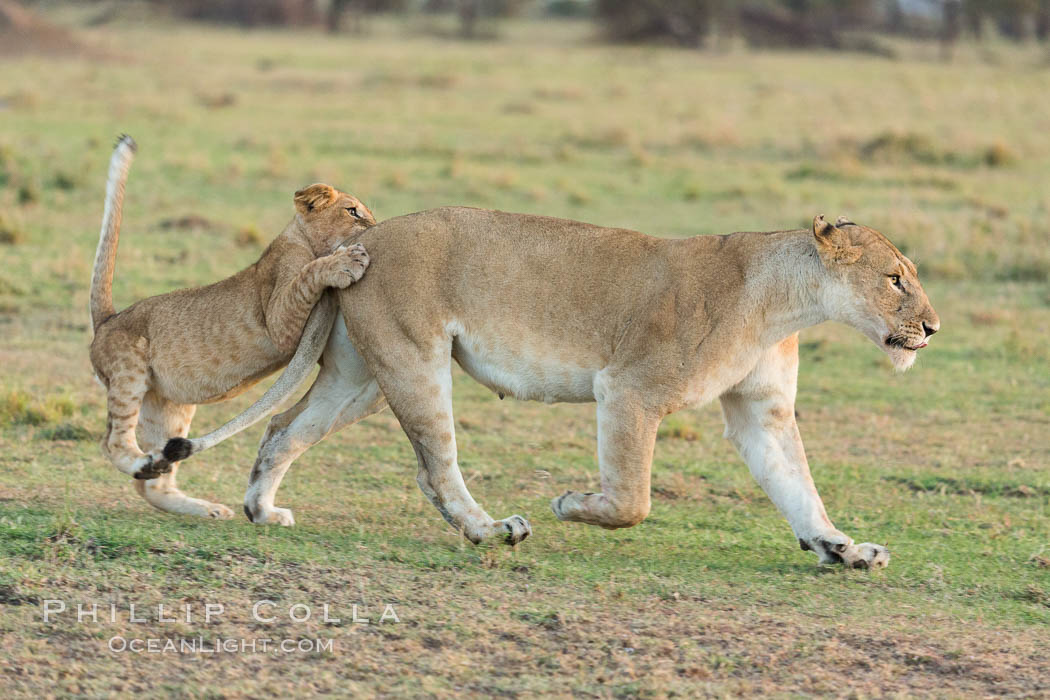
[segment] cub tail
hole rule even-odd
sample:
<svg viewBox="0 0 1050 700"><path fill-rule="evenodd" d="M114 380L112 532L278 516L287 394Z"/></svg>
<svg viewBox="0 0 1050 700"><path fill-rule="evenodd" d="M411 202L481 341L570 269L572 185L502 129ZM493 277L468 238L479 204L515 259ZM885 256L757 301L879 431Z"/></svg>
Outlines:
<svg viewBox="0 0 1050 700"><path fill-rule="evenodd" d="M110 160L107 182L105 202L100 237L95 259L90 291L90 312L93 330L97 330L104 321L115 313L112 297L112 283L121 222L125 187L131 163L138 147L130 136L122 135L118 140Z"/></svg>

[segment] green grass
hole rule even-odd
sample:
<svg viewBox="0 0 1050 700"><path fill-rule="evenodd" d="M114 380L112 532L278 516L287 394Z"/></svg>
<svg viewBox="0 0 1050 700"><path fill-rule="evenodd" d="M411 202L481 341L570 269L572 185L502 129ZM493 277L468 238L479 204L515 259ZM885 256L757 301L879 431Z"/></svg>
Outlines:
<svg viewBox="0 0 1050 700"><path fill-rule="evenodd" d="M141 692L231 697L299 693L642 695L841 694L1039 695L1046 692L1050 583L1050 251L1047 242L1050 95L1031 55L999 48L996 63L967 52L956 64L829 54L711 54L663 49L601 47L559 28L514 24L503 42L461 44L409 34L380 21L368 37L113 25L82 34L114 55L109 60L24 58L6 60L0 140L0 196L5 264L0 273L0 607L0 684L23 694L94 695ZM327 181L359 195L380 218L455 203L565 216L671 236L804 226L815 214L844 215L882 230L915 260L944 327L909 374L894 374L882 353L849 329L827 325L803 333L798 414L814 475L834 523L855 538L890 544L891 567L871 573L816 567L726 443L716 405L678 413L662 425L654 463L652 515L637 528L613 532L556 522L547 501L567 489L596 488L594 407L504 402L457 372L455 402L461 466L473 494L494 517L523 513L535 535L515 549L471 546L449 529L416 488L413 450L388 412L332 437L297 460L277 497L299 523L290 529L182 518L153 511L98 453L105 403L88 365L87 291L111 140L125 130L137 138L115 286L118 306L150 294L218 279L251 262L291 216L291 192L312 181ZM309 637L335 640L331 654L112 655L105 645L116 634L141 637ZM238 508L261 426L182 467L183 490ZM219 623L128 623L128 602L147 607L224 603L229 611ZM117 622L44 625L41 610L45 599L120 606ZM295 603L337 608L343 622L292 624L284 613ZM196 434L242 410L261 391L199 411ZM402 622L360 626L347 621L353 603L378 616L389 602ZM251 604L263 598L278 602L278 621L266 626L251 619Z"/></svg>

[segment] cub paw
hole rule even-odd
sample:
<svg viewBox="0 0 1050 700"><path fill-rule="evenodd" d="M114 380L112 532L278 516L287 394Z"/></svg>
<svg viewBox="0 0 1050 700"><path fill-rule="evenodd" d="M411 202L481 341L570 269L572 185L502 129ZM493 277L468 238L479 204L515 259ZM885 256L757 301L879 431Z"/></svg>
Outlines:
<svg viewBox="0 0 1050 700"><path fill-rule="evenodd" d="M148 480L156 478L171 471L173 465L168 460L162 457L155 457L152 455L147 455L137 461L137 469L133 474L134 478L140 480Z"/></svg>
<svg viewBox="0 0 1050 700"><path fill-rule="evenodd" d="M213 519L222 520L231 519L234 514L231 509L222 504L216 503L208 503L207 508L206 517Z"/></svg>
<svg viewBox="0 0 1050 700"><path fill-rule="evenodd" d="M328 286L339 288L344 288L351 285L362 278L370 261L367 253L361 244L355 244L349 247L341 247L324 259L328 265L326 280Z"/></svg>

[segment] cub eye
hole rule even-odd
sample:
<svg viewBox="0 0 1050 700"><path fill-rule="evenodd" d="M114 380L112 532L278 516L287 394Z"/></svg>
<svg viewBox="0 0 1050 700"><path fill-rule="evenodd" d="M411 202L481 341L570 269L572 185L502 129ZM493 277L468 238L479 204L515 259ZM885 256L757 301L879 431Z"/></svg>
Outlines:
<svg viewBox="0 0 1050 700"><path fill-rule="evenodd" d="M903 289L901 282L901 279L899 275L890 275L889 278L892 284L899 289Z"/></svg>
<svg viewBox="0 0 1050 700"><path fill-rule="evenodd" d="M356 207L350 207L346 208L346 210L350 215L356 218L360 218L357 211Z"/></svg>

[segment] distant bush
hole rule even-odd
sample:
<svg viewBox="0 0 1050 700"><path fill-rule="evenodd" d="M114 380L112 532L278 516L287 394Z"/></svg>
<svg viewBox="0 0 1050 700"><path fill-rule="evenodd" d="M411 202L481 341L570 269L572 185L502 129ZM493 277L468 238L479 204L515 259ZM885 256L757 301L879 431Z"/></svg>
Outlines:
<svg viewBox="0 0 1050 700"><path fill-rule="evenodd" d="M252 248L259 247L265 242L265 236L256 225L250 224L240 228L235 235L234 240L237 246L241 247Z"/></svg>
<svg viewBox="0 0 1050 700"><path fill-rule="evenodd" d="M24 391L13 390L0 397L0 425L25 425L38 426L59 422L61 418L69 418L73 412L73 403L69 398L61 397L52 397L42 401L38 398Z"/></svg>
<svg viewBox="0 0 1050 700"><path fill-rule="evenodd" d="M39 201L41 197L39 189L34 182L30 181L20 185L18 190L17 197L19 204L25 206L34 204Z"/></svg>
<svg viewBox="0 0 1050 700"><path fill-rule="evenodd" d="M734 2L730 0L651 0L647 2L636 2L632 0L596 0L595 16L603 26L608 37L616 41L668 41L685 46L700 46L716 26L721 33L737 33L743 35L751 45L840 48L855 48L838 37L837 31L847 28L869 28L876 25L885 14L878 11L879 2L875 0L751 0L747 2Z"/></svg>
<svg viewBox="0 0 1050 700"><path fill-rule="evenodd" d="M0 214L0 244L9 245L17 245L23 243L25 239L24 231L17 225Z"/></svg>
<svg viewBox="0 0 1050 700"><path fill-rule="evenodd" d="M632 0L597 0L595 7L595 16L602 25L607 36L612 40L630 42L656 40L667 40L684 46L699 46L710 31L713 19L723 9L721 0L657 0L653 2L636 2Z"/></svg>
<svg viewBox="0 0 1050 700"><path fill-rule="evenodd" d="M287 25L303 25L316 23L319 19L316 0L169 0L165 5L180 16L191 19L233 24L244 26Z"/></svg>
<svg viewBox="0 0 1050 700"><path fill-rule="evenodd" d="M913 163L971 168L983 165L991 167L1004 167L1017 162L1017 156L1004 142L998 141L976 151L949 148L937 143L927 135L913 132L885 131L858 145L858 155L865 160L890 163Z"/></svg>
<svg viewBox="0 0 1050 700"><path fill-rule="evenodd" d="M1050 0L930 0L924 4L899 0L678 0L595 0L595 16L610 39L616 41L667 41L686 46L700 46L716 27L719 33L739 34L752 46L813 47L859 51L889 55L888 49L872 41L871 37L844 36L843 32L861 30L866 32L907 33L919 38L938 39L948 48L966 28L979 37L986 25L993 25L1006 37L1020 41L1033 35L1042 40L1050 39Z"/></svg>
<svg viewBox="0 0 1050 700"><path fill-rule="evenodd" d="M594 3L590 0L550 0L546 3L545 10L546 14L556 17L587 17L591 16L594 10Z"/></svg>
<svg viewBox="0 0 1050 700"><path fill-rule="evenodd" d="M44 439L55 441L88 441L93 439L92 433L85 427L69 422L63 422L55 426L46 428L40 431L39 436Z"/></svg>
<svg viewBox="0 0 1050 700"><path fill-rule="evenodd" d="M409 0L329 0L326 13L326 24L329 31L335 32L340 29L343 17L348 14L355 18L355 25L358 17L363 14L387 13L402 12L408 10L411 4Z"/></svg>

